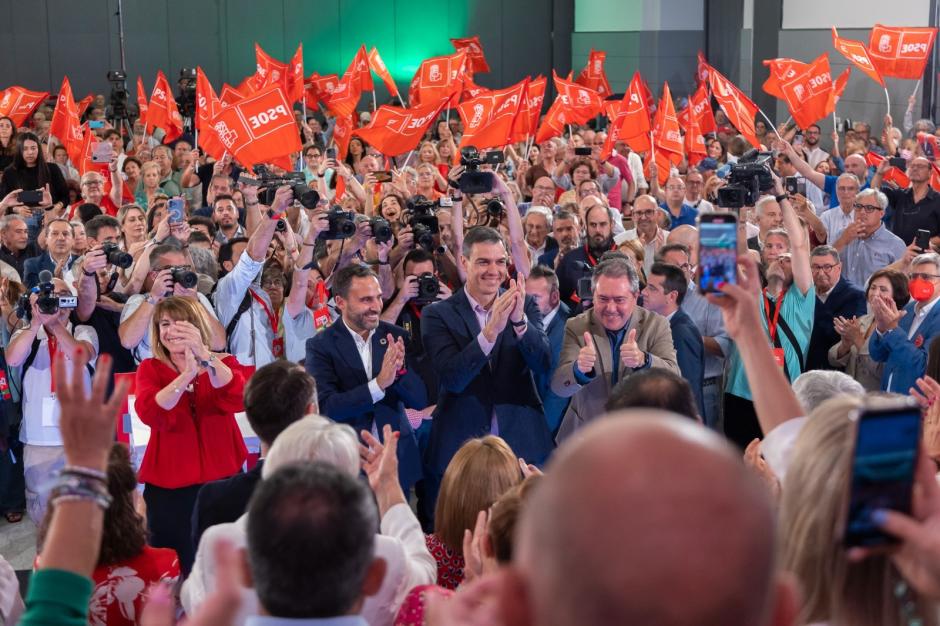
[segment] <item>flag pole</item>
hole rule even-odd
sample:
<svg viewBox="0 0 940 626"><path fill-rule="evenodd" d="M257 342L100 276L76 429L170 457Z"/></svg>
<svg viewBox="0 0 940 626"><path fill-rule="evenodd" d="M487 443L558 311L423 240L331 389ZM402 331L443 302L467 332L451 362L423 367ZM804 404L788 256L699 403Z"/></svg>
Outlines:
<svg viewBox="0 0 940 626"><path fill-rule="evenodd" d="M407 106L403 100L400 94L400 92L397 96L402 107L403 108L407 108Z"/></svg>
<svg viewBox="0 0 940 626"><path fill-rule="evenodd" d="M374 87L372 90L373 114L377 109L376 98L376 93Z"/></svg>
<svg viewBox="0 0 940 626"><path fill-rule="evenodd" d="M198 151L198 129L194 120L193 124L194 142L194 149Z"/></svg>
<svg viewBox="0 0 940 626"><path fill-rule="evenodd" d="M886 99L887 109L887 113L890 114L891 106L890 96L887 88L885 85L884 90L884 91Z"/></svg>
<svg viewBox="0 0 940 626"><path fill-rule="evenodd" d="M919 78L915 84L915 86L911 96L912 99L917 93L920 87L922 82L922 78Z"/></svg>
<svg viewBox="0 0 940 626"><path fill-rule="evenodd" d="M762 109L758 107L758 111L778 138L782 141L784 140L777 130L776 126L772 123L768 116L764 113Z"/></svg>
<svg viewBox="0 0 940 626"><path fill-rule="evenodd" d="M305 93L301 100L303 121L306 126L307 123L307 115L306 98ZM300 159L301 172L305 171L306 166L305 161L305 149L302 144Z"/></svg>

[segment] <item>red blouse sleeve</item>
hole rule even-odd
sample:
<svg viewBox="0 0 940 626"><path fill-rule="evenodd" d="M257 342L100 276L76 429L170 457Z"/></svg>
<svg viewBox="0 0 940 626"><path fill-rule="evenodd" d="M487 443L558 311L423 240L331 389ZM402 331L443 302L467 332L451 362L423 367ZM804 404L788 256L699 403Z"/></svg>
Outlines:
<svg viewBox="0 0 940 626"><path fill-rule="evenodd" d="M160 407L156 401L155 396L176 376L170 376L172 372L153 357L141 362L138 368L136 378L136 391L135 408L139 417L143 423L152 428L160 430L172 430L176 427L178 419L189 416L188 407L183 407L181 402L171 409L167 410Z"/></svg>
<svg viewBox="0 0 940 626"><path fill-rule="evenodd" d="M233 375L231 380L224 386L213 390L213 401L219 412L232 413L240 412L244 410L243 392L247 377L244 369L235 356L229 355L222 360L231 370Z"/></svg>

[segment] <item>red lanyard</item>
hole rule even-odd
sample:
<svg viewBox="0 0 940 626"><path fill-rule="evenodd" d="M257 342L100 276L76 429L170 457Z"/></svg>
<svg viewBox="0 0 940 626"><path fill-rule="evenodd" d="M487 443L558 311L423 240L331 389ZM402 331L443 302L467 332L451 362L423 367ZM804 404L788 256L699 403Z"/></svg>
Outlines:
<svg viewBox="0 0 940 626"><path fill-rule="evenodd" d="M771 321L770 304L770 300L765 291L763 295L765 308L765 312L767 317L769 333L772 345L776 344L776 332L780 313L786 292L782 291L779 298L776 303L776 307Z"/></svg>
<svg viewBox="0 0 940 626"><path fill-rule="evenodd" d="M50 358L51 386L51 392L55 394L55 366L54 366L56 355L58 350L57 339L54 335L48 334L47 341L48 339L48 347Z"/></svg>
<svg viewBox="0 0 940 626"><path fill-rule="evenodd" d="M275 336L277 336L279 322L278 318L271 310L265 301L256 293L252 290L249 291L252 297L263 309L269 321Z"/></svg>
<svg viewBox="0 0 940 626"><path fill-rule="evenodd" d="M589 246L585 243L585 252L589 263L591 267L597 266L597 260L593 256L590 251Z"/></svg>

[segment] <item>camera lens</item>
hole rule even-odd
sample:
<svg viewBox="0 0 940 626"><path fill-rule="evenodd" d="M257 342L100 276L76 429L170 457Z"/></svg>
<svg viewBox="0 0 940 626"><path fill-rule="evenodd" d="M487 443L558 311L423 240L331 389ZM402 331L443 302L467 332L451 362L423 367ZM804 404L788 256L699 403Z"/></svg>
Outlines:
<svg viewBox="0 0 940 626"><path fill-rule="evenodd" d="M171 274L173 281L185 288L192 288L196 286L198 282L198 274L184 267L174 269Z"/></svg>
<svg viewBox="0 0 940 626"><path fill-rule="evenodd" d="M278 232L285 232L287 229L287 224L285 220L283 219L278 219L274 229Z"/></svg>

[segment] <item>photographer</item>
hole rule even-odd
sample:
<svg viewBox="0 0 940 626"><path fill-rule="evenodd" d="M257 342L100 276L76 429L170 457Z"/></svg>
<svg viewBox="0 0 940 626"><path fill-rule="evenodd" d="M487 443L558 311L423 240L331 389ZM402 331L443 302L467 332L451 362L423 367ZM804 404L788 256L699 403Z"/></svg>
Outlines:
<svg viewBox="0 0 940 626"><path fill-rule="evenodd" d="M151 249L149 255L149 271L145 280L142 293L130 296L121 311L118 332L121 345L131 352L136 363L153 356L149 333L153 311L157 304L168 296L178 296L198 301L205 314L205 318L210 334L209 349L218 352L223 351L226 343L225 330L219 322L212 304L205 296L197 292L195 283L187 286L182 283L192 279L185 275L193 272L193 265L185 250L174 243L165 243Z"/></svg>
<svg viewBox="0 0 940 626"><path fill-rule="evenodd" d="M29 325L15 331L5 352L8 366L22 368L21 384L23 420L19 436L24 445L24 470L28 514L37 525L44 515L45 498L40 492L41 485L64 464L62 440L58 425L60 407L55 395L51 363L56 354L64 356L68 362L73 362L78 350L84 351L85 358L94 361L98 353L98 339L94 328L84 325L73 325L69 319L71 309L59 306L58 298L73 296L65 282L55 277L48 283L42 283L46 290L41 294L32 294L29 299ZM86 385L91 378L85 372L84 378ZM40 305L50 313L42 313Z"/></svg>
<svg viewBox="0 0 940 626"><path fill-rule="evenodd" d="M241 364L260 367L284 355L283 340L277 341L274 325L278 323L274 315L268 295L253 282L261 270L277 226L293 196L293 190L287 186L281 186L277 191L267 217L255 228L247 242L236 240L224 244L219 252L220 264L226 273L218 282L214 297L214 302L220 322L225 326L230 350Z"/></svg>

